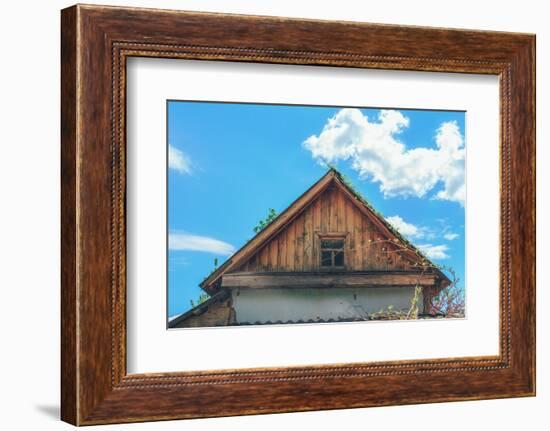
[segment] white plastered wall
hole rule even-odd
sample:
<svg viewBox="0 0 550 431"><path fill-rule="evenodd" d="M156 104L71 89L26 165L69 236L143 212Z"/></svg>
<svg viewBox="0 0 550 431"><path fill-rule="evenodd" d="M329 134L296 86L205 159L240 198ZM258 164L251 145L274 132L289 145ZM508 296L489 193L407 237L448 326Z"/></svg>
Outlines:
<svg viewBox="0 0 550 431"><path fill-rule="evenodd" d="M385 310L390 306L395 310L409 310L414 296L414 286L395 287L357 288L342 287L338 288L255 288L233 289L233 304L236 314L237 323L273 323L296 322L340 320L363 318L370 314ZM423 301L421 296L418 300L421 312Z"/></svg>

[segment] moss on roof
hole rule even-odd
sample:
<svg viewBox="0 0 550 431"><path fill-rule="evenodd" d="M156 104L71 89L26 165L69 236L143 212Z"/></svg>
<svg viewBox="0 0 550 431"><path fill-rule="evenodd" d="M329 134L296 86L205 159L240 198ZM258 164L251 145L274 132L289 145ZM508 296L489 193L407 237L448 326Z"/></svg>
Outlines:
<svg viewBox="0 0 550 431"><path fill-rule="evenodd" d="M333 171L340 181L347 186L347 187L360 202L381 219L390 232L394 235L401 241L418 253L420 257L436 266L436 265L431 262L427 256L423 253L409 240L404 236L390 223L386 219L384 215L373 207L372 205L356 187L349 177L340 171L333 165L329 165L329 171Z"/></svg>

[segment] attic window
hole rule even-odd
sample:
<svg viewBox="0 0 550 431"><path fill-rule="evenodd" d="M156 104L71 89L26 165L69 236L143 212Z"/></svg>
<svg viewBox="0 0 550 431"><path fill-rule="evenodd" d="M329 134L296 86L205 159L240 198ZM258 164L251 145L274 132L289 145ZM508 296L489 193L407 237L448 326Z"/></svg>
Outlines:
<svg viewBox="0 0 550 431"><path fill-rule="evenodd" d="M320 245L321 263L321 267L326 268L333 268L344 267L344 238L321 238Z"/></svg>

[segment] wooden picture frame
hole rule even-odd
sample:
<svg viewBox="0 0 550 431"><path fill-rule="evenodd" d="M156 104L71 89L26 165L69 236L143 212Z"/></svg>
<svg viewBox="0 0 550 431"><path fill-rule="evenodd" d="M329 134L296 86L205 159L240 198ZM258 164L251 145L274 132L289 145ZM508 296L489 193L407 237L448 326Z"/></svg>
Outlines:
<svg viewBox="0 0 550 431"><path fill-rule="evenodd" d="M299 411L527 396L535 395L535 35L234 15L78 5L62 11L61 42L62 53L61 138L62 239L61 416L64 421L79 425ZM492 357L475 357L256 369L128 375L126 371L125 150L125 64L130 56L310 65L325 65L360 68L493 74L500 77L501 185L500 208L500 355Z"/></svg>

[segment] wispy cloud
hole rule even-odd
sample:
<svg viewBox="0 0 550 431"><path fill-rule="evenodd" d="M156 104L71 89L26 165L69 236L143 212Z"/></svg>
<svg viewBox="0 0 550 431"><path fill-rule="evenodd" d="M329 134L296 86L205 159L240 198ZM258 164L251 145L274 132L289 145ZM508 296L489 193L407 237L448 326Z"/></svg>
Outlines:
<svg viewBox="0 0 550 431"><path fill-rule="evenodd" d="M443 122L435 132L436 148L421 147L409 149L398 139L401 132L409 126L410 120L400 112L395 110L381 110L376 120L372 121L358 109L345 108L341 110L328 120L319 135L312 135L303 142L303 146L310 151L313 157L322 164L332 163L341 160L347 160L360 176L379 183L381 192L386 196L409 196L424 197L440 183L444 187L431 197L453 201L464 205L465 196L464 169L465 152L463 138L456 122Z"/></svg>
<svg viewBox="0 0 550 431"><path fill-rule="evenodd" d="M431 229L425 226L418 226L407 222L400 216L396 215L396 216L387 217L386 220L402 234L411 239L417 239L432 240L437 236L433 229ZM435 245L429 243L425 244L421 244L417 246L429 259L446 259L450 257L447 253L449 249L447 245ZM449 234L442 235L446 238Z"/></svg>
<svg viewBox="0 0 550 431"><path fill-rule="evenodd" d="M169 232L169 250L183 250L204 252L227 256L232 254L236 251L235 247L228 243L211 237L195 235L179 232Z"/></svg>
<svg viewBox="0 0 550 431"><path fill-rule="evenodd" d="M176 148L169 144L168 153L168 160L169 168L175 170L180 173L190 175L192 172L192 163L190 157L180 150Z"/></svg>
<svg viewBox="0 0 550 431"><path fill-rule="evenodd" d="M428 258L433 259L446 259L450 257L446 252L448 251L448 246L443 244L441 245L423 244L417 246Z"/></svg>
<svg viewBox="0 0 550 431"><path fill-rule="evenodd" d="M416 239L423 238L426 234L427 228L420 226L415 225L411 223L406 222L403 218L398 215L386 217L387 221L402 234L412 239Z"/></svg>
<svg viewBox="0 0 550 431"><path fill-rule="evenodd" d="M447 240L451 241L457 239L459 236L459 234L452 232L448 232L444 234L444 238Z"/></svg>

